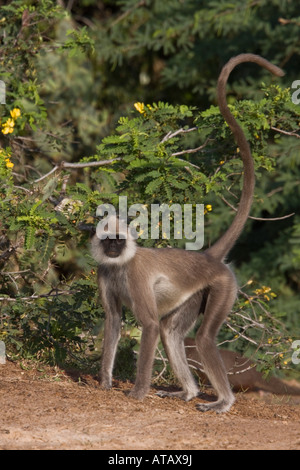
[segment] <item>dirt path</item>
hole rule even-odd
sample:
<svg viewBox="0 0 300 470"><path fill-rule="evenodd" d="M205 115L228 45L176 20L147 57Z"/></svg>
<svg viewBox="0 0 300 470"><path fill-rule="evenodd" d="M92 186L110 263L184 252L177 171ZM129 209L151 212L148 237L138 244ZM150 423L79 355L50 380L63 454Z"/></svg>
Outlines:
<svg viewBox="0 0 300 470"><path fill-rule="evenodd" d="M100 389L96 381L88 376L84 382L76 383L65 375L35 370L23 370L16 364L7 361L6 365L0 365L0 449L85 449L136 450L145 449L168 450L225 449L300 449L300 397L292 400L286 397L273 397L269 395L249 394L238 394L236 403L230 412L224 415L217 415L211 412L203 414L195 410L195 401L185 403L175 399L162 399L156 396L154 388L143 402L138 402L125 395L132 385L115 382L113 390L107 392Z"/></svg>

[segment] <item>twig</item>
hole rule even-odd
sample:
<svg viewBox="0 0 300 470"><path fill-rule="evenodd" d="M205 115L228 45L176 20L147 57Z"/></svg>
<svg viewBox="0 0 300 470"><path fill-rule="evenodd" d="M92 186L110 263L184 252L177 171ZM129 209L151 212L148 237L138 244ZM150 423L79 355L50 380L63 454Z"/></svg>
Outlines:
<svg viewBox="0 0 300 470"><path fill-rule="evenodd" d="M163 376L165 372L167 367L168 361L163 355L160 349L157 346L157 349L156 349L159 355L159 357L155 357L156 360L164 362L163 363L163 368L157 377L155 377L154 382L156 382L161 379L162 379L165 381L166 381Z"/></svg>
<svg viewBox="0 0 300 470"><path fill-rule="evenodd" d="M32 270L29 269L25 269L27 270L17 271L8 272L4 271L0 271L0 275L4 276L7 275L7 276L12 275L17 275L29 272Z"/></svg>
<svg viewBox="0 0 300 470"><path fill-rule="evenodd" d="M39 178L33 181L33 183L37 183L41 181L49 176L57 170L59 169L59 166L55 165L51 171Z"/></svg>
<svg viewBox="0 0 300 470"><path fill-rule="evenodd" d="M104 165L113 163L116 161L122 160L122 157L118 157L113 159L89 162L76 163L62 162L60 166L63 168L80 168L91 167L104 166Z"/></svg>
<svg viewBox="0 0 300 470"><path fill-rule="evenodd" d="M33 184L41 181L49 176L55 172L55 171L64 169L65 168L71 168L73 169L91 167L104 166L104 165L113 163L122 159L121 157L117 157L117 158L106 160L88 162L76 163L62 162L58 165L54 166L51 171L39 178L33 181Z"/></svg>
<svg viewBox="0 0 300 470"><path fill-rule="evenodd" d="M146 4L145 0L141 0L141 1L132 7L128 10L123 13L118 17L111 23L110 28L114 27L114 26L120 22L130 14L136 9L146 5Z"/></svg>
<svg viewBox="0 0 300 470"><path fill-rule="evenodd" d="M173 153L172 156L176 156L186 154L195 153L202 150L206 147L207 144L211 139L208 138L204 143L204 144L194 149L189 149L178 152Z"/></svg>
<svg viewBox="0 0 300 470"><path fill-rule="evenodd" d="M250 216L248 216L250 219L258 221L277 221L286 219L295 215L295 213L292 213L285 216L274 218L262 218ZM237 208L236 208L229 203L224 197L221 197L222 201L232 209L236 212L237 212Z"/></svg>
<svg viewBox="0 0 300 470"><path fill-rule="evenodd" d="M179 158L178 160L187 164L188 165L189 165L195 168L200 170L200 167L199 166L185 160ZM188 168L186 167L185 167L186 169Z"/></svg>
<svg viewBox="0 0 300 470"><path fill-rule="evenodd" d="M283 133L281 134L292 136L300 139L300 135L296 133L298 132L297 131L293 131L291 132L285 131L281 129L271 126L271 129L279 133Z"/></svg>
<svg viewBox="0 0 300 470"><path fill-rule="evenodd" d="M70 291L72 290L66 291L57 291L56 289L54 293L52 290L49 293L45 294L40 294L38 295L34 294L29 297L14 298L6 297L0 297L0 301L16 302L19 301L26 301L35 300L40 298L55 297L59 295L73 295L77 292L75 291Z"/></svg>
<svg viewBox="0 0 300 470"><path fill-rule="evenodd" d="M163 143L171 139L177 135L183 133L188 133L197 130L197 127L195 127L193 128L185 129L181 128L176 131L172 133L171 131L167 133L165 137L162 139L161 143Z"/></svg>
<svg viewBox="0 0 300 470"><path fill-rule="evenodd" d="M188 363L190 367L203 373L205 373L204 369L203 368L202 363L196 360L191 358L187 358ZM237 375L243 373L256 367L256 365L254 364L247 367L237 371L234 371L230 372L230 370L234 370L235 365L229 370L227 371L227 375ZM186 348L193 348L195 347L196 349L196 346L186 346ZM245 363L249 362L248 361L248 358L245 358Z"/></svg>

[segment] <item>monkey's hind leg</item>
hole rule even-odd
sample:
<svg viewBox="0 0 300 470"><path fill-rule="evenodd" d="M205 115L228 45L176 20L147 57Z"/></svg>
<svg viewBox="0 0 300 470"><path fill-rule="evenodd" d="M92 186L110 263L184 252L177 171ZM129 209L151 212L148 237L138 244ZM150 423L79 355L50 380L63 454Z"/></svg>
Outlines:
<svg viewBox="0 0 300 470"><path fill-rule="evenodd" d="M235 400L235 398L231 390L225 367L215 343L215 339L222 324L230 312L236 297L236 283L233 274L228 270L227 274L224 273L218 284L214 286L210 289L203 319L196 336L196 345L201 358L201 362L211 384L217 393L218 398L217 401L210 403L198 404L197 408L201 411L213 410L218 413L226 412L230 409Z"/></svg>
<svg viewBox="0 0 300 470"><path fill-rule="evenodd" d="M199 292L173 312L160 320L160 333L162 342L170 364L174 372L181 384L183 390L179 392L172 392L160 391L156 393L161 397L178 397L186 401L188 401L197 396L199 392L199 388L189 368L186 356L184 344L184 339L187 333L191 329L198 317L201 303L202 296Z"/></svg>

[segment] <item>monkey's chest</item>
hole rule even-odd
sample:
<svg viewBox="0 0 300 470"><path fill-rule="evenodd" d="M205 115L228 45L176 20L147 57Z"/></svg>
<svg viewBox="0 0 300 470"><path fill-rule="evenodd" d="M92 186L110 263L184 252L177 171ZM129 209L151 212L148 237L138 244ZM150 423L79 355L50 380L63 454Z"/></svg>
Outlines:
<svg viewBox="0 0 300 470"><path fill-rule="evenodd" d="M126 273L120 269L119 270L115 269L109 274L111 275L103 276L101 278L102 291L109 295L112 295L117 298L121 300L122 304L126 305L128 308L132 308L132 303L128 285L128 281Z"/></svg>

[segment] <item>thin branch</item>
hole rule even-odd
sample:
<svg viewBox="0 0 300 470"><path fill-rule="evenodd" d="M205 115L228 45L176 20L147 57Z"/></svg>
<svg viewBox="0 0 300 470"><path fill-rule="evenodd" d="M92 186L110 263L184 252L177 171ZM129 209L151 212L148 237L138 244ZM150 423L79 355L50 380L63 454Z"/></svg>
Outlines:
<svg viewBox="0 0 300 470"><path fill-rule="evenodd" d="M55 172L55 171L64 169L65 168L70 168L75 169L80 168L93 167L102 166L113 163L122 159L121 157L118 157L113 159L89 162L75 163L64 162L64 161L59 164L54 166L51 171L39 178L35 180L34 180L32 184L37 183L41 181L49 176Z"/></svg>
<svg viewBox="0 0 300 470"><path fill-rule="evenodd" d="M80 168L91 167L104 166L104 165L113 163L116 161L122 160L122 157L118 157L113 159L107 160L96 161L90 162L76 163L62 162L60 166L63 168Z"/></svg>
<svg viewBox="0 0 300 470"><path fill-rule="evenodd" d="M206 147L207 144L211 139L208 138L204 143L204 144L194 149L189 149L178 152L173 153L172 156L176 156L186 154L195 153L202 150Z"/></svg>
<svg viewBox="0 0 300 470"><path fill-rule="evenodd" d="M300 139L300 135L296 133L298 132L297 131L293 131L291 132L285 131L281 129L271 126L271 129L279 133L281 133L285 135L292 136Z"/></svg>
<svg viewBox="0 0 300 470"><path fill-rule="evenodd" d="M203 373L205 373L204 369L203 368L202 363L196 360L191 358L187 358L188 363L190 367ZM257 365L253 364L240 370L230 372L230 369L228 372L227 370L227 375L236 375L241 374L245 372L254 368L255 370L256 366ZM249 360L245 358L245 363L249 362L247 361ZM231 370L234 370L235 365L233 367Z"/></svg>
<svg viewBox="0 0 300 470"><path fill-rule="evenodd" d="M49 176L61 167L57 166L56 164L51 171L39 178L33 181L33 183L37 183L41 181Z"/></svg>
<svg viewBox="0 0 300 470"><path fill-rule="evenodd" d="M279 192L283 191L286 188L283 186L279 186L281 187L278 187L266 194L268 195L265 196L270 197ZM300 184L300 180L297 180L291 183L288 184L291 186L298 186Z"/></svg>
<svg viewBox="0 0 300 470"><path fill-rule="evenodd" d="M77 292L76 291L68 290L70 291L66 290L59 291L55 290L56 291L51 290L49 293L45 294L34 294L28 297L15 298L7 297L0 297L0 301L16 302L19 301L29 301L38 299L42 298L55 297L59 295L73 295Z"/></svg>
<svg viewBox="0 0 300 470"><path fill-rule="evenodd" d="M188 165L189 165L195 168L200 170L200 167L199 166L185 160L179 158L178 160L187 164ZM188 168L186 167L185 167L186 169Z"/></svg>
<svg viewBox="0 0 300 470"><path fill-rule="evenodd" d="M177 135L183 133L188 133L197 130L197 127L193 127L195 128L185 129L181 128L176 131L172 133L171 131L167 133L165 137L162 139L161 143L163 143L171 139Z"/></svg>
<svg viewBox="0 0 300 470"><path fill-rule="evenodd" d="M17 275L29 272L32 270L29 269L25 269L27 270L17 271L8 272L4 271L0 271L0 275L4 276L7 275L7 276L12 275Z"/></svg>
<svg viewBox="0 0 300 470"><path fill-rule="evenodd" d="M292 213L285 216L274 218L261 218L257 217L249 216L250 219L258 221L277 221L286 219L295 215L295 213ZM232 209L236 212L237 212L237 208L236 208L229 203L224 197L221 197L222 201Z"/></svg>
<svg viewBox="0 0 300 470"><path fill-rule="evenodd" d="M146 4L145 0L141 0L141 1L132 7L127 10L118 17L111 23L110 28L114 27L114 26L120 22L134 11L134 10L146 5Z"/></svg>
<svg viewBox="0 0 300 470"><path fill-rule="evenodd" d="M154 382L156 382L162 379L166 382L166 380L163 376L165 372L167 367L168 361L163 355L160 349L157 347L156 351L158 352L159 356L158 358L156 355L155 360L162 361L163 363L163 368L160 373L159 373L157 377L155 377Z"/></svg>

